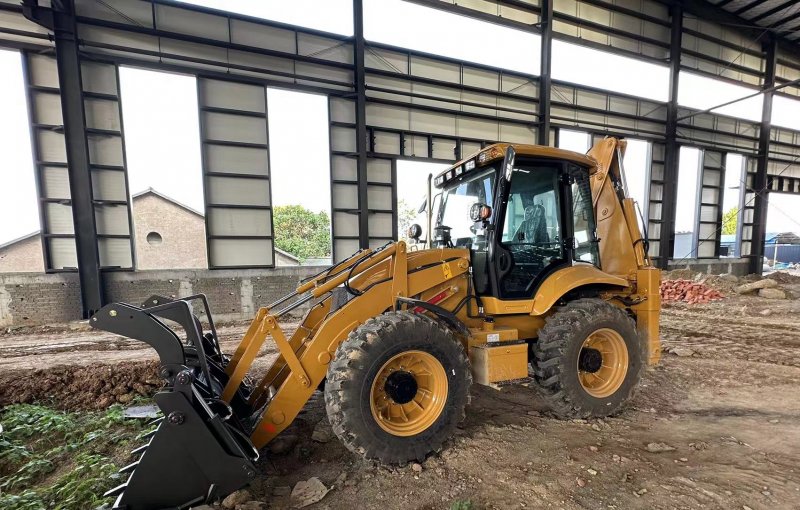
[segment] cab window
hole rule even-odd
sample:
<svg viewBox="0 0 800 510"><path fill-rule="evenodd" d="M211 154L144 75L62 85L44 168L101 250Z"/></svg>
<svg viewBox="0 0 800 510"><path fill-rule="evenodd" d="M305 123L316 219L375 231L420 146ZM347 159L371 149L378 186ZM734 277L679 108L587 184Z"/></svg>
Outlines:
<svg viewBox="0 0 800 510"><path fill-rule="evenodd" d="M454 246L485 250L485 241L481 243L483 234L474 228L474 224L470 219L470 208L476 203L481 203L493 207L493 189L496 169L490 168L482 172L464 178L459 184L444 191L438 214L437 226L449 227L451 239Z"/></svg>
<svg viewBox="0 0 800 510"><path fill-rule="evenodd" d="M589 174L587 170L577 167L570 167L570 174L572 181L570 188L572 197L573 213L574 259L578 261L587 262L599 266L600 265L598 244L596 236L596 226L593 207Z"/></svg>
<svg viewBox="0 0 800 510"><path fill-rule="evenodd" d="M559 177L560 165L533 165L514 168L500 243L508 250L511 257L510 271L501 279L501 293L508 297L528 297L532 292L538 277L548 266L562 262L564 257L560 236Z"/></svg>

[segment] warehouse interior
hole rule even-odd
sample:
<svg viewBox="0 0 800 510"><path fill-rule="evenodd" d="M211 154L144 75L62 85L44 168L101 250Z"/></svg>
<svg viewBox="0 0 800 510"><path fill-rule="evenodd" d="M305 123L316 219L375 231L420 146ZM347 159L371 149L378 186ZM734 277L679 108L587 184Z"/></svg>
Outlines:
<svg viewBox="0 0 800 510"><path fill-rule="evenodd" d="M184 2L77 2L24 6L12 1L2 3L2 45L19 55L35 173L30 180L39 221L17 237L41 230L42 274L57 276L51 281L79 285L83 318L117 296L113 281L141 278L136 260L129 186L138 186L143 167L155 175L167 167L175 182L167 195L204 213L206 233L194 241L206 244L208 279L231 269L268 273L276 264L271 206L288 192L273 189L282 175L292 175L291 157L271 153L270 147L291 128L272 117L266 105L274 103L276 111L286 100L266 97L290 91L311 93L327 115L328 146L310 139L304 152L327 155L328 166L294 164L321 169L312 179L328 184L320 196L330 201L330 257L338 261L362 247L375 247L398 237L398 160L449 164L495 141L548 144L586 152L592 141L605 136L625 137L641 147L629 156L631 186L646 222L650 256L661 267L689 266L739 274L761 272L769 202L797 195L800 171L797 161L800 60L795 39L797 17L787 2L523 2L332 2L322 16L308 17L308 27L254 17L244 4L242 14ZM458 27L480 44L446 43L435 37L407 37L414 30L390 30L382 18L426 19L426 27ZM147 70L165 73L196 94L177 93L189 101L171 101L167 85L136 86L122 87L128 75ZM146 127L146 119L170 105L185 104L186 119L170 127L168 118L158 118L159 134ZM720 258L723 215L733 209L737 218L733 246ZM150 138L126 140L143 121ZM124 93L144 95L125 112ZM177 260L169 269L191 269ZM417 202L424 194L424 190L405 201ZM141 122L136 111L149 112Z"/></svg>
<svg viewBox="0 0 800 510"><path fill-rule="evenodd" d="M60 335L49 324L80 324L110 302L138 303L154 294L174 297L205 293L219 322L250 320L261 306L293 291L299 282L359 251L407 238L407 228L419 220L429 177L497 142L546 145L583 153L608 136L627 140L624 164L628 191L637 203L646 250L655 266L685 282L684 301L662 321L668 371L656 371L635 407L647 429L670 437L656 417L692 412L715 419L766 414L750 435L766 436L800 413L798 398L767 397L764 409L717 416L702 405L690 412L655 392L659 385L695 384L696 371L708 370L726 384L736 378L731 364L717 374L704 355L746 360L745 378L758 376L760 362L789 374L769 376L772 392L794 391L800 381L795 293L800 289L800 185L800 3L794 0L311 0L260 2L207 0L0 0L0 299L0 325L5 333L9 374L26 374L40 366L10 362L30 350L50 369L61 364L44 346ZM539 427L582 453L569 454L581 473L566 472L570 483L536 486L536 475L548 470L525 457L511 476L535 485L524 496L469 488L489 481L489 474L452 467L453 457L429 461L410 471L343 467L340 450L289 453L292 475L278 467L252 494L276 496L270 505L284 505L283 486L312 475L344 492L324 500L339 509L363 490L371 493L368 508L417 508L394 486L412 483L427 493L422 508L519 508L519 502L587 509L599 498L611 508L724 507L733 500L747 508L791 508L800 498L797 469L768 477L762 465L739 493L717 472L710 478L670 472L669 490L652 504L657 477L686 464L687 448L707 462L735 462L718 451L749 439L695 441L662 467L647 467L619 501L612 494L626 475L601 483L585 448L603 449L626 425L622 419L557 425L533 423L546 412L537 408L520 419L510 417L527 395L514 392L500 405L479 394L476 414L459 442L474 441L461 461L478 464L482 451L515 439L506 427ZM775 302L739 295L736 287L777 271L784 299ZM693 282L706 283L721 292L697 298L702 314L689 308ZM107 349L78 335L60 349L91 353ZM752 347L770 330L784 342L766 349L742 347L735 338ZM2 399L1 404L38 402L38 390ZM599 439L578 446L568 439L586 428ZM775 433L782 441L800 437L797 426ZM741 310L743 324L713 328ZM638 443L661 443L657 434L642 432ZM349 486L332 473L343 470L358 481ZM443 490L433 479L459 472ZM494 428L475 430L481 420L496 418ZM617 452L613 464L625 468L626 454ZM294 233L297 218L311 230ZM795 447L782 461L800 459ZM540 455L560 455L551 444ZM749 423L724 422L733 431ZM72 372L59 381L80 383ZM136 349L116 340L113 349ZM231 336L245 330L233 324Z"/></svg>

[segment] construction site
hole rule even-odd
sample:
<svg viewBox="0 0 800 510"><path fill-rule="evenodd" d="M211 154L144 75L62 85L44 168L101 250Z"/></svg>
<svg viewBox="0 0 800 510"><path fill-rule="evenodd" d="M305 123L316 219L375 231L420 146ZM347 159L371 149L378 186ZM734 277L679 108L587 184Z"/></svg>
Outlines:
<svg viewBox="0 0 800 510"><path fill-rule="evenodd" d="M800 509L800 74L800 2L781 0L304 0L261 2L209 0L0 0L0 508L9 510L288 509Z"/></svg>

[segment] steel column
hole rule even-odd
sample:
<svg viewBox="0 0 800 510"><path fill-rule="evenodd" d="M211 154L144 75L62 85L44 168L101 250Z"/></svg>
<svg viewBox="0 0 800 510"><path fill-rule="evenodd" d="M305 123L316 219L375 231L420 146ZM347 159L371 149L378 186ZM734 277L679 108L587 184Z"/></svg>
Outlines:
<svg viewBox="0 0 800 510"><path fill-rule="evenodd" d="M777 40L771 36L764 44L765 60L765 75L762 87L764 91L762 108L762 118L760 123L757 167L753 182L754 200L753 222L751 240L751 247L749 268L750 272L760 274L762 271L768 207L768 168L770 145L771 123L773 97L774 93L771 89L775 84L777 53Z"/></svg>
<svg viewBox="0 0 800 510"><path fill-rule="evenodd" d="M359 209L359 242L360 248L369 248L369 235L368 226L369 222L367 160L366 98L365 59L365 46L363 16L363 0L353 0L354 40L354 60L355 72L354 87L356 98L356 136L357 170L358 203Z"/></svg>
<svg viewBox="0 0 800 510"><path fill-rule="evenodd" d="M539 93L539 104L538 111L539 115L538 134L538 144L543 145L550 145L550 109L551 89L552 85L551 78L551 64L553 29L552 23L553 17L553 0L541 0L540 27L541 25L541 47Z"/></svg>
<svg viewBox="0 0 800 510"><path fill-rule="evenodd" d="M104 305L102 277L99 256L89 153L82 88L81 67L74 0L52 1L52 9L39 7L35 1L24 2L25 17L52 30L54 36L66 151L78 266L83 318L87 318Z"/></svg>
<svg viewBox="0 0 800 510"><path fill-rule="evenodd" d="M677 186L679 155L680 148L677 142L678 106L677 102L679 77L681 58L681 43L683 23L683 10L681 5L674 4L670 6L671 20L671 28L669 66L669 97L667 105L665 139L665 154L662 204L661 227L659 241L658 265L662 268L667 268L669 260L672 256L672 247L674 240L675 217L677 204Z"/></svg>

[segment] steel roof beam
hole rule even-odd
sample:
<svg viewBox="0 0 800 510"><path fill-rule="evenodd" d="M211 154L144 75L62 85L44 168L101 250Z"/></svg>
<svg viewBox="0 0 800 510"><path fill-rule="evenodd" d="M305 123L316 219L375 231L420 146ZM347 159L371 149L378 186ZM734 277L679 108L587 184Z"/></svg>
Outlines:
<svg viewBox="0 0 800 510"><path fill-rule="evenodd" d="M789 0L785 2L765 11L758 15L751 18L750 17L750 21L756 23L761 20L773 15L791 6L796 5L797 0Z"/></svg>

